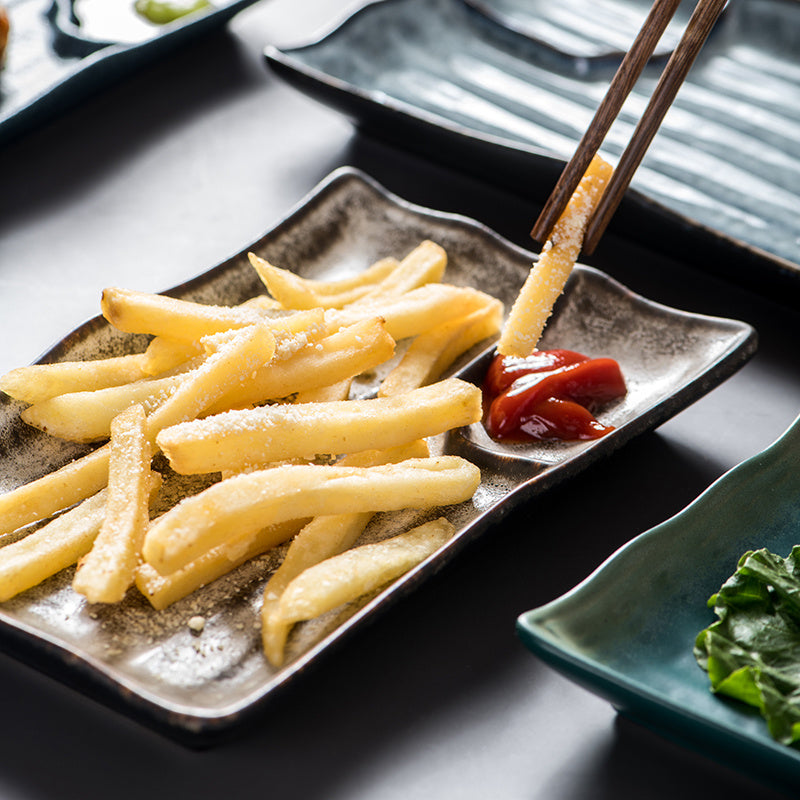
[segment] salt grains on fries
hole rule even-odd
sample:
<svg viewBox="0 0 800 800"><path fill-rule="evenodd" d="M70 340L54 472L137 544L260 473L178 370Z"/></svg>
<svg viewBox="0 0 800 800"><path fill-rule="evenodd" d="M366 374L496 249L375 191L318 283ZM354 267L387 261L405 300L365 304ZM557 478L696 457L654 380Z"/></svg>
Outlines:
<svg viewBox="0 0 800 800"><path fill-rule="evenodd" d="M528 356L536 346L556 301L561 294L580 252L586 227L593 211L600 199L612 172L612 167L599 156L595 156L544 246L539 259L534 265L513 305L497 346L498 352L503 355Z"/></svg>
<svg viewBox="0 0 800 800"><path fill-rule="evenodd" d="M144 408L134 404L112 420L106 513L102 527L90 551L80 562L73 581L73 588L92 602L114 603L121 600L132 583L139 560L142 542L149 519L150 470L151 448L147 438Z"/></svg>
<svg viewBox="0 0 800 800"><path fill-rule="evenodd" d="M173 469L180 474L194 474L239 469L295 458L313 459L318 455L336 455L370 449L396 446L412 440L434 435L478 421L482 413L482 395L477 386L451 378L395 397L292 405L275 405L225 413L162 430L157 438L158 445L168 458Z"/></svg>

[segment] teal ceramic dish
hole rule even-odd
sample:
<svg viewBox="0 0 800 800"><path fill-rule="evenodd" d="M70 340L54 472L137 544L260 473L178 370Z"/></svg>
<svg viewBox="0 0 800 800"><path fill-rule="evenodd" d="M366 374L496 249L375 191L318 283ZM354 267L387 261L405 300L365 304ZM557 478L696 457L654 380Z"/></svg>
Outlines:
<svg viewBox="0 0 800 800"><path fill-rule="evenodd" d="M6 0L11 28L5 63L0 71L0 144L26 131L114 81L165 54L175 47L224 24L239 11L252 4L255 0L213 0L208 9L161 26L146 26L133 11L133 0L40 0ZM109 14L117 7L129 13Z"/></svg>
<svg viewBox="0 0 800 800"><path fill-rule="evenodd" d="M629 542L570 593L520 616L516 627L523 642L539 657L579 684L611 702L621 713L701 752L785 789L800 781L800 751L779 744L771 738L759 714L743 704L712 695L706 673L699 668L691 651L696 634L716 619L705 602L734 571L741 553L763 547L785 556L800 537L800 418L768 449L731 470L679 514Z"/></svg>

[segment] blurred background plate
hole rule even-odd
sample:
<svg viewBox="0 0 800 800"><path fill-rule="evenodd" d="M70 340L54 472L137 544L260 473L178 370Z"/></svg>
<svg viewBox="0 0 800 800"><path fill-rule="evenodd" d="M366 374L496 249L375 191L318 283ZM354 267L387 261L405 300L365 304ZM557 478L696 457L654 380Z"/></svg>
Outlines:
<svg viewBox="0 0 800 800"><path fill-rule="evenodd" d="M210 8L163 26L147 25L135 14L132 0L3 0L9 15L11 28L4 66L0 70L0 144L45 119L74 105L90 93L137 69L183 43L225 24L235 14L256 0L214 0Z"/></svg>
<svg viewBox="0 0 800 800"><path fill-rule="evenodd" d="M362 7L330 32L314 42L291 48L266 47L265 55L271 67L293 85L348 116L366 132L460 168L543 203L594 114L616 67L616 59L581 59L507 29L460 0L387 0ZM636 175L626 199L611 225L615 232L788 303L800 300L800 70L796 56L800 34L800 5L792 0L741 0L727 10L695 64ZM613 162L622 151L660 73L660 64L649 65L601 150ZM508 12L514 0L495 0L481 4ZM642 20L648 5L630 0ZM593 3L585 0L589 18Z"/></svg>

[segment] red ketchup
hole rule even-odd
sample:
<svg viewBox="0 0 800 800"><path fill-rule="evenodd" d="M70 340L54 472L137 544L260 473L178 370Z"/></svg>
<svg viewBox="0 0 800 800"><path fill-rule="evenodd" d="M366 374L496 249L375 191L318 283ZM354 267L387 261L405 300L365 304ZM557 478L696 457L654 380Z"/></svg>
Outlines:
<svg viewBox="0 0 800 800"><path fill-rule="evenodd" d="M592 413L599 405L626 395L626 386L618 362L609 358L590 358L577 352L566 350L536 351L527 357L497 357L493 360L484 383L485 425L492 438L520 442L546 439L569 440L585 440L599 438L614 429L599 422Z"/></svg>

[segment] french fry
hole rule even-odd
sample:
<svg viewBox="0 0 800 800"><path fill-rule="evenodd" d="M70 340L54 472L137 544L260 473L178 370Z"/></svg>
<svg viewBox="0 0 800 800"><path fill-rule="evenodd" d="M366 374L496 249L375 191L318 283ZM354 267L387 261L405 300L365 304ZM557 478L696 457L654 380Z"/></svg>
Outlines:
<svg viewBox="0 0 800 800"><path fill-rule="evenodd" d="M103 315L117 329L130 333L152 334L170 339L195 342L203 337L260 323L267 325L276 337L292 335L301 331L311 331L322 326L324 322L324 313L322 309L313 309L272 319L259 309L238 307L207 305L156 294L152 294L112 287L104 290L101 303ZM323 329L320 336L328 331Z"/></svg>
<svg viewBox="0 0 800 800"><path fill-rule="evenodd" d="M275 266L253 253L247 254L251 264L269 291L280 304L287 308L299 309L322 308L339 308L361 298L400 266L400 262L394 258L381 259L354 277L330 281L325 281L303 278L289 271Z"/></svg>
<svg viewBox="0 0 800 800"><path fill-rule="evenodd" d="M189 373L176 391L147 420L148 439L152 443L161 429L193 418L201 413L222 394L238 383L274 353L274 338L263 325L254 325L227 335L218 342L219 347L195 370ZM108 485L109 446L105 445L96 450L41 478L0 495L0 534L12 531L39 520L44 519L89 497Z"/></svg>
<svg viewBox="0 0 800 800"><path fill-rule="evenodd" d="M290 623L311 619L375 590L399 577L423 561L446 543L454 535L455 527L443 517L381 542L361 546L332 557L304 571L287 586L281 597L277 614L280 620Z"/></svg>
<svg viewBox="0 0 800 800"><path fill-rule="evenodd" d="M11 370L0 379L0 390L17 400L32 404L41 402L55 396L76 391L87 391L114 386L147 377L148 357L144 354L129 355L91 361L69 362L61 362L50 364L36 364Z"/></svg>
<svg viewBox="0 0 800 800"><path fill-rule="evenodd" d="M297 392L295 396L295 403L326 402L347 400L350 394L352 383L352 378L348 378L329 385Z"/></svg>
<svg viewBox="0 0 800 800"><path fill-rule="evenodd" d="M4 602L73 564L90 550L105 518L106 490L104 488L75 507L24 538L3 547L0 551L0 602Z"/></svg>
<svg viewBox="0 0 800 800"><path fill-rule="evenodd" d="M236 386L270 360L274 354L275 344L274 336L262 322L234 332L204 339L209 347L216 348L198 368L188 373L168 399L147 418L148 439L152 442L161 429L195 418L204 412L229 390Z"/></svg>
<svg viewBox="0 0 800 800"><path fill-rule="evenodd" d="M141 404L149 414L168 399L183 379L184 374L157 379L141 380L130 383L92 391L73 392L50 398L28 407L21 412L21 418L28 424L61 439L79 442L93 442L107 439L110 434L110 426L114 417L126 408L135 404Z"/></svg>
<svg viewBox="0 0 800 800"><path fill-rule="evenodd" d="M103 489L23 538L0 548L0 603L36 585L75 563L90 550L106 516L107 489ZM152 472L150 484L150 498L155 497L161 485L161 475Z"/></svg>
<svg viewBox="0 0 800 800"><path fill-rule="evenodd" d="M447 263L447 254L441 246L429 240L424 240L401 261L399 268L395 270L368 293L355 302L374 302L400 296L408 292L430 283L438 283L443 277Z"/></svg>
<svg viewBox="0 0 800 800"><path fill-rule="evenodd" d="M601 198L613 168L599 156L595 156L544 246L538 261L534 264L513 305L497 346L498 352L503 355L528 356L536 346L556 301L563 291L568 278L580 253L586 226L594 209Z"/></svg>
<svg viewBox="0 0 800 800"><path fill-rule="evenodd" d="M396 341L418 335L448 320L459 317L485 305L492 297L473 288L431 283L408 292L398 297L355 303L340 310L328 311L327 320L336 327L343 327L373 316L381 317L385 322L386 330Z"/></svg>
<svg viewBox="0 0 800 800"><path fill-rule="evenodd" d="M149 519L150 468L151 448L147 438L145 411L141 405L132 405L115 417L111 425L111 433L106 513L102 527L89 553L80 561L73 580L73 588L92 602L113 603L122 600L128 588L132 585L140 556L141 546Z"/></svg>
<svg viewBox="0 0 800 800"><path fill-rule="evenodd" d="M482 413L482 395L478 386L456 379L449 379L396 397L295 405L275 405L225 413L161 430L157 438L158 445L169 459L172 468L183 475L242 469L250 465L300 458L311 460L318 454L344 454L375 448L385 448L433 435L480 420Z"/></svg>
<svg viewBox="0 0 800 800"><path fill-rule="evenodd" d="M324 338L312 347L305 347L283 361L266 364L224 394L209 410L210 414L249 406L330 385L372 369L391 358L395 348L395 341L386 331L382 320L373 316Z"/></svg>
<svg viewBox="0 0 800 800"><path fill-rule="evenodd" d="M420 335L413 340L400 362L383 380L378 390L378 397L386 397L413 390L437 380L446 369L462 354L475 344L498 333L502 324L503 306L499 301L495 301L462 317L443 323Z"/></svg>
<svg viewBox="0 0 800 800"><path fill-rule="evenodd" d="M172 371L203 353L203 348L200 341L190 341L170 338L163 336L158 336L152 339L145 352L145 367L148 377L161 376Z"/></svg>
<svg viewBox="0 0 800 800"><path fill-rule="evenodd" d="M402 463L368 468L308 465L283 466L235 476L215 484L198 494L185 499L153 522L146 535L143 550L144 557L160 574L168 574L183 567L206 552L234 538L286 520L318 515L397 510L403 508L426 508L462 502L472 497L480 481L480 471L476 466L456 456L442 456L435 458L411 459Z"/></svg>
<svg viewBox="0 0 800 800"><path fill-rule="evenodd" d="M261 613L262 625L262 642L265 655L274 666L279 666L283 663L285 643L292 625L279 618L277 611L281 596L287 585L298 575L306 569L349 548L353 544L372 518L374 513L368 511L354 514L328 515L314 518L294 537L280 566L270 578L264 591ZM365 467L388 463L398 463L409 458L423 458L429 455L427 444L422 439L408 445L381 451L369 451L348 456L338 463L342 466L356 466Z"/></svg>
<svg viewBox="0 0 800 800"><path fill-rule="evenodd" d="M108 444L40 478L0 495L0 534L5 534L32 523L48 518L54 514L90 497L105 487L107 483L109 452Z"/></svg>
<svg viewBox="0 0 800 800"><path fill-rule="evenodd" d="M211 583L247 561L292 538L308 520L289 520L285 522L263 528L254 535L248 535L220 546L206 553L179 570L165 576L159 574L150 564L144 563L138 567L135 580L137 587L156 610L161 610L204 586Z"/></svg>

